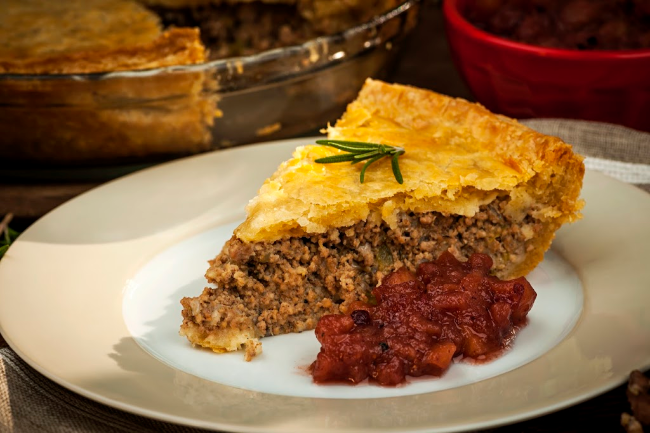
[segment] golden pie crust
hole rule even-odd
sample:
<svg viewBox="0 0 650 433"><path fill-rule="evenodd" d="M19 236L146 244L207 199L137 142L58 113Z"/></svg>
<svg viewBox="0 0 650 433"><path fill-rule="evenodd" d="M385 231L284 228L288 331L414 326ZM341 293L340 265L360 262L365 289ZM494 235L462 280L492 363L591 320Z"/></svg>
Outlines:
<svg viewBox="0 0 650 433"><path fill-rule="evenodd" d="M159 7L171 9L179 9L203 7L215 5L240 5L246 3L257 3L287 5L294 6L297 14L309 23L310 27L317 32L314 37L324 34L333 34L368 21L380 14L387 12L399 6L405 0L347 0L343 1L327 0L139 0L144 4L151 7Z"/></svg>
<svg viewBox="0 0 650 433"><path fill-rule="evenodd" d="M391 227L395 226L397 213L401 211L424 212L435 211L472 217L480 206L493 200L497 193L507 193L512 196L510 211L517 214L534 201L541 204L534 215L541 220L554 220L560 223L575 221L583 204L578 198L584 170L581 157L573 153L571 147L558 138L541 134L513 120L490 112L482 106L413 87L389 84L375 80L368 80L359 95L336 124L327 128L328 138L380 143L402 147L407 151L399 160L405 183L395 182L390 162L386 157L368 168L363 185L359 181L360 164L317 164L315 159L343 152L328 147L312 145L298 148L291 159L287 161L267 180L247 207L247 219L234 233L245 242L273 241L283 238L312 233L323 233L330 228L349 226L374 214L379 215ZM533 269L542 258L537 253L535 259L521 269L521 275ZM551 245L549 239L542 248L541 254Z"/></svg>
<svg viewBox="0 0 650 433"><path fill-rule="evenodd" d="M126 0L68 0L64 2L41 0L3 0L3 12L0 16L0 39L4 43L0 47L0 73L27 74L64 74L149 69L173 65L181 65L201 63L205 60L205 49L201 42L198 30L186 28L163 31L158 17L137 2Z"/></svg>

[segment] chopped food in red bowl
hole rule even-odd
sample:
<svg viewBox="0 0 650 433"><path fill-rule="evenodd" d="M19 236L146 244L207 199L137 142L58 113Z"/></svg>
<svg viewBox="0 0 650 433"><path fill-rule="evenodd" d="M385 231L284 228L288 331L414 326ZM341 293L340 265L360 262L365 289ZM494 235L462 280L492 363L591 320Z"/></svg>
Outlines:
<svg viewBox="0 0 650 433"><path fill-rule="evenodd" d="M550 117L584 119L615 123L650 132L650 3L646 0L568 0L445 0L443 4L447 35L455 63L478 101L491 110L517 118Z"/></svg>

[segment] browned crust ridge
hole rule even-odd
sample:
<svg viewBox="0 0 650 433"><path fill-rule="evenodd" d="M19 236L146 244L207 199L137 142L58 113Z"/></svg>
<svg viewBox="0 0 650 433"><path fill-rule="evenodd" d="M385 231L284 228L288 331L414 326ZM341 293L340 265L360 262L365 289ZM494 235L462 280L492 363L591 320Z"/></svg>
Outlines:
<svg viewBox="0 0 650 433"><path fill-rule="evenodd" d="M150 69L176 65L186 65L202 63L205 59L206 54L205 49L201 42L198 29L188 28L173 28L162 33L152 42L137 46L118 47L98 50L79 51L27 59L0 59L0 73L29 74L69 74Z"/></svg>

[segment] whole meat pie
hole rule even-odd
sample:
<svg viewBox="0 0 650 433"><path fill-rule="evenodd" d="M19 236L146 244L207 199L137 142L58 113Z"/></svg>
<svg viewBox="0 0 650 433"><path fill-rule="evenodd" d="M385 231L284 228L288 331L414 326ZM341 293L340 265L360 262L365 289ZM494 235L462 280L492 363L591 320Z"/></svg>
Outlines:
<svg viewBox="0 0 650 433"><path fill-rule="evenodd" d="M481 106L421 89L369 80L336 125L327 129L329 139L377 143L404 148L405 153L398 158L404 183L397 183L389 157L377 161L366 171L364 183L360 183L361 164L318 164L317 159L346 152L324 146L302 146L262 185L258 195L247 206L247 217L208 268L205 278L217 288L206 288L199 297L182 299L183 321L180 332L194 344L222 352L245 348L247 360L261 351L260 337L313 329L321 315L343 311L354 301L369 302L370 291L389 273L403 266L414 273L419 263L436 259L444 250L465 261L473 252L488 254L494 262L493 272L500 278L512 278L528 274L541 260L561 224L578 219L582 202L578 199L584 172L582 158L558 138L542 135L506 117L493 114Z"/></svg>

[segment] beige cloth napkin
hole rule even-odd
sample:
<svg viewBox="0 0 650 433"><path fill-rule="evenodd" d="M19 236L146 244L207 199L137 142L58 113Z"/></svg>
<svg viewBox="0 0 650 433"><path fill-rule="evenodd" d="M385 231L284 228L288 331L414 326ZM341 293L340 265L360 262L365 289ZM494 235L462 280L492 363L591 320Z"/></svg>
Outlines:
<svg viewBox="0 0 650 433"><path fill-rule="evenodd" d="M200 431L195 429L178 426L129 414L94 402L71 392L47 379L26 364L9 347L0 348L0 431L25 433L40 432L177 432L187 433ZM573 144L577 152L586 156L586 167L601 171L627 182L634 183L650 192L650 134L635 131L619 126L580 121L534 119L522 122L543 133L561 137L567 142Z"/></svg>
<svg viewBox="0 0 650 433"><path fill-rule="evenodd" d="M621 181L634 184L650 193L650 134L615 125L585 121L554 119L529 119L521 122L532 128L548 135L558 136L568 143L572 144L576 152L586 157L585 162L586 168L602 172Z"/></svg>

